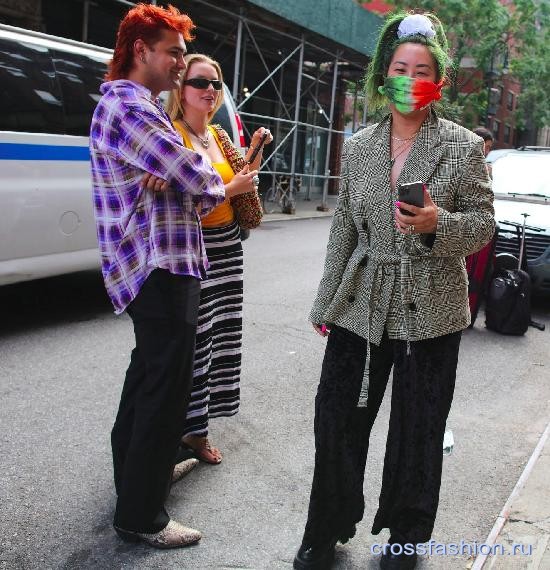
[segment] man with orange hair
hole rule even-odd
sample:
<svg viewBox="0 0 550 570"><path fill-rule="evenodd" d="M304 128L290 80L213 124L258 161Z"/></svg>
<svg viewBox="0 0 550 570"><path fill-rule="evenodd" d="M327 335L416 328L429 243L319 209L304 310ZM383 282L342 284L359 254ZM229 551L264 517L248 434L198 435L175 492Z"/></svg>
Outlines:
<svg viewBox="0 0 550 570"><path fill-rule="evenodd" d="M91 125L90 143L94 205L103 277L116 314L126 311L133 320L136 343L126 375L117 417L111 435L117 503L114 520L115 531L125 540L142 541L159 548L179 547L198 542L202 534L170 519L164 507L170 484L184 475L197 462L194 458L175 464L181 433L181 417L185 416L191 385L201 278L205 277L207 265L199 218L224 200L224 187L221 179L201 155L188 150L182 142L157 98L159 92L177 87L185 66L183 57L194 26L190 18L170 6L166 9L146 4L138 4L127 13L120 25L113 57Z"/></svg>

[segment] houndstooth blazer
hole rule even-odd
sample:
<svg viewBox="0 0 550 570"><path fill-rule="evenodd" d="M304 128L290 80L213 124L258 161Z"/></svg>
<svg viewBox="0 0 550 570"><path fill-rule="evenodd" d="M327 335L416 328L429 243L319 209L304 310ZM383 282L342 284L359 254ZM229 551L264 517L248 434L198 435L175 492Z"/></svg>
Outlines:
<svg viewBox="0 0 550 570"><path fill-rule="evenodd" d="M397 183L424 181L438 209L438 221L435 236L404 235L395 230L394 213L397 194L390 186L390 138L391 116L360 131L345 142L342 157L342 174L339 196L331 227L323 274L310 316L312 323L336 324L378 344L386 328L392 337L413 341L440 336L466 328L470 322L468 299L468 283L464 257L482 248L494 234L493 196L482 150L483 140L470 131L452 122L440 119L432 111L421 127Z"/></svg>

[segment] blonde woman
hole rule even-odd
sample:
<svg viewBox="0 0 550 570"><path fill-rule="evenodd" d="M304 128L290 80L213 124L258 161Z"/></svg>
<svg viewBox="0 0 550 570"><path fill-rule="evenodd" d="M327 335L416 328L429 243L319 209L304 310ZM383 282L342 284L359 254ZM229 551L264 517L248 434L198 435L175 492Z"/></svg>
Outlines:
<svg viewBox="0 0 550 570"><path fill-rule="evenodd" d="M221 68L217 62L205 55L191 54L185 57L186 68L179 87L171 92L167 105L167 111L186 146L205 157L219 173L225 185L226 200L202 220L203 237L209 263L207 278L201 282L201 296L197 334L192 394L184 424L182 443L193 450L198 458L208 463L219 464L222 460L222 453L211 444L208 435L209 418L229 416L237 413L239 407L241 356L243 286L243 254L239 230L230 201L232 196L257 189L257 172L262 156L261 150L252 164L239 171L236 160L237 152L226 132L218 126L210 126L210 121L223 102L223 80ZM248 157L259 143L263 133L267 131L266 143L273 141L268 129L260 128L253 134Z"/></svg>

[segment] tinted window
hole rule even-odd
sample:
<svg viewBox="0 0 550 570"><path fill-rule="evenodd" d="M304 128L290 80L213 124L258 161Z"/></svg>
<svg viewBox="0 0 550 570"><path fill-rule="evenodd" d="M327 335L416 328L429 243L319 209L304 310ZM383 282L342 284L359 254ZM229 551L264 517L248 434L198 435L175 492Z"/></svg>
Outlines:
<svg viewBox="0 0 550 570"><path fill-rule="evenodd" d="M506 143L510 143L511 141L511 128L509 125L505 125L504 130L504 142Z"/></svg>
<svg viewBox="0 0 550 570"><path fill-rule="evenodd" d="M495 119L493 123L493 133L496 140L498 140L500 137L500 127L501 123L497 120Z"/></svg>
<svg viewBox="0 0 550 570"><path fill-rule="evenodd" d="M49 53L46 48L24 43L17 43L0 38L0 130L58 133L63 131L63 113L61 97Z"/></svg>
<svg viewBox="0 0 550 570"><path fill-rule="evenodd" d="M92 115L100 96L99 89L106 71L106 63L84 55L68 53L51 50L53 61L62 93L65 116L65 134L88 136Z"/></svg>

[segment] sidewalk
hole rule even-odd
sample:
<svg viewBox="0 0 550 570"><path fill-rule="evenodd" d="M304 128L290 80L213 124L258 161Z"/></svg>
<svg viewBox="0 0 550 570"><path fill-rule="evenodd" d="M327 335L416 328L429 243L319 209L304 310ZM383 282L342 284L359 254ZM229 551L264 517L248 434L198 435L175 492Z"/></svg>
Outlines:
<svg viewBox="0 0 550 570"><path fill-rule="evenodd" d="M332 217L336 205L337 195L327 195L327 200L326 205L329 207L327 212L317 210L317 207L321 205L322 201L322 194L318 193L312 193L309 200L305 200L305 195L303 191L296 194L295 205L295 214L286 214L279 211L271 214L265 214L261 223L269 222L316 218L321 217Z"/></svg>
<svg viewBox="0 0 550 570"><path fill-rule="evenodd" d="M508 501L502 510L491 532L485 543L501 545L507 550L505 555L478 556L471 570L517 570L521 569L536 570L550 569L550 496L548 482L550 471L550 424L548 424ZM513 545L517 545L515 555Z"/></svg>

